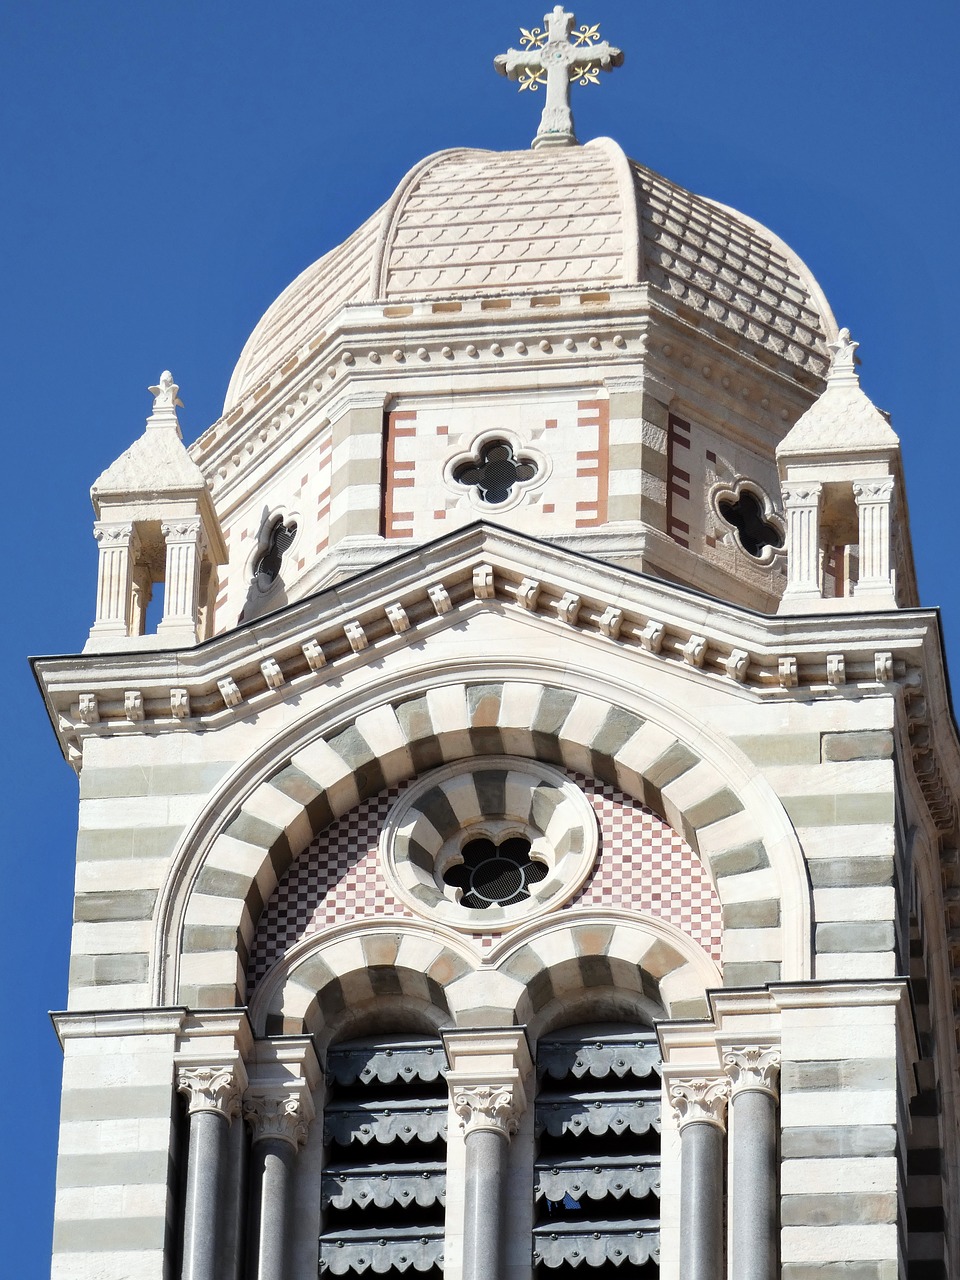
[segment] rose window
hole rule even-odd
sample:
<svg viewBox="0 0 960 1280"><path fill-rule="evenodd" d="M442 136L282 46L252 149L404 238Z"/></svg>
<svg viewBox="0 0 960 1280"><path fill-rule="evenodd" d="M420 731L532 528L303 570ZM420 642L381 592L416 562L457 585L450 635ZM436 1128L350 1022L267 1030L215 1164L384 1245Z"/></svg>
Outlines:
<svg viewBox="0 0 960 1280"><path fill-rule="evenodd" d="M385 876L395 896L416 914L449 927L479 933L500 930L562 905L580 890L594 866L600 840L596 815L582 790L562 771L537 761L507 756L473 757L432 770L414 783L395 801L381 832L380 853Z"/></svg>
<svg viewBox="0 0 960 1280"><path fill-rule="evenodd" d="M486 837L471 839L461 850L463 862L449 868L443 875L444 882L463 891L460 898L461 906L483 910L493 905L509 906L529 898L529 886L542 880L547 875L547 866L542 862L533 861L530 856L531 844L529 839L514 836L505 840L498 846Z"/></svg>

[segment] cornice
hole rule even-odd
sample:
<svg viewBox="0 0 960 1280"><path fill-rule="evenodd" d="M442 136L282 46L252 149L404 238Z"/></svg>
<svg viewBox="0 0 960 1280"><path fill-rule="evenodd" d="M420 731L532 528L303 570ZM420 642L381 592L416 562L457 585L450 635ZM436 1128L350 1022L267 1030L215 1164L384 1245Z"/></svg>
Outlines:
<svg viewBox="0 0 960 1280"><path fill-rule="evenodd" d="M960 772L956 742L945 744L942 666L937 615L924 610L795 617L760 615L654 578L614 567L507 530L480 524L457 532L202 645L171 652L132 652L35 659L35 670L64 753L77 770L88 738L216 729L339 676L480 610L516 611L528 620L634 655L640 663L657 662L761 700L860 697L895 694L903 700L919 781L939 833L955 828L955 803L939 757L944 749L955 754L953 773Z"/></svg>

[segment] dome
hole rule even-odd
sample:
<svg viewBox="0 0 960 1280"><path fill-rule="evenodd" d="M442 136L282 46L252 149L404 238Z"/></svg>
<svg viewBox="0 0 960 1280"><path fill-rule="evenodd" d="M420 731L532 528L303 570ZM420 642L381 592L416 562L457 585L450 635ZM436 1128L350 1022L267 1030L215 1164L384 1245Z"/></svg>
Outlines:
<svg viewBox="0 0 960 1280"><path fill-rule="evenodd" d="M505 152L457 149L431 155L408 173L390 200L342 244L308 267L267 310L244 348L228 388L225 413L294 354L312 342L345 305L552 290L606 290L648 282L672 310L689 309L734 340L745 340L793 369L822 378L829 362L826 344L836 336L836 323L820 288L802 261L772 233L741 213L687 191L627 157L613 140L599 139L581 147Z"/></svg>

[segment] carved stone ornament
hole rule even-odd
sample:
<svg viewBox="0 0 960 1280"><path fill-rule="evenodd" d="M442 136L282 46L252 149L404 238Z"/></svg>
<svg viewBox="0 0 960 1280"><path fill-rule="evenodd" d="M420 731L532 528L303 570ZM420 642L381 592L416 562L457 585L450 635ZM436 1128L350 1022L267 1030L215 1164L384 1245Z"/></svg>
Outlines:
<svg viewBox="0 0 960 1280"><path fill-rule="evenodd" d="M761 1091L776 1097L781 1058L780 1048L776 1046L735 1046L723 1054L724 1067L730 1080L732 1097L747 1090Z"/></svg>
<svg viewBox="0 0 960 1280"><path fill-rule="evenodd" d="M723 1128L725 1123L725 1111L730 1090L730 1081L725 1077L692 1077L673 1080L669 1087L669 1099L679 1127L695 1122L705 1122Z"/></svg>
<svg viewBox="0 0 960 1280"><path fill-rule="evenodd" d="M822 492L822 484L818 482L800 484L794 483L781 485L781 493L785 507L799 507L808 506L813 507L818 506Z"/></svg>
<svg viewBox="0 0 960 1280"><path fill-rule="evenodd" d="M157 385L149 387L148 390L154 397L153 411L166 408L171 409L177 407L183 407L183 403L178 397L179 387L174 381L170 370L164 370L161 375Z"/></svg>
<svg viewBox="0 0 960 1280"><path fill-rule="evenodd" d="M832 354L828 380L832 382L841 381L859 381L856 371L857 358L855 353L859 343L853 341L848 328L841 328L836 340L827 345Z"/></svg>
<svg viewBox="0 0 960 1280"><path fill-rule="evenodd" d="M888 503L892 501L894 489L894 476L889 476L867 480L855 481L852 486L853 492L858 505L873 503Z"/></svg>
<svg viewBox="0 0 960 1280"><path fill-rule="evenodd" d="M96 522L94 526L94 538L100 544L119 546L128 546L133 538L134 526L129 523L115 524L104 522Z"/></svg>
<svg viewBox="0 0 960 1280"><path fill-rule="evenodd" d="M240 1113L241 1095L240 1084L237 1074L231 1066L204 1066L193 1067L179 1066L177 1074L177 1090L187 1097L189 1115L205 1111L219 1114L231 1119Z"/></svg>
<svg viewBox="0 0 960 1280"><path fill-rule="evenodd" d="M250 1128L253 1141L272 1139L285 1141L296 1150L306 1142L308 1134L308 1121L303 1109L302 1100L298 1094L292 1092L282 1096L246 1095L243 1100L243 1116Z"/></svg>
<svg viewBox="0 0 960 1280"><path fill-rule="evenodd" d="M518 1130L519 1112L514 1099L514 1090L509 1086L482 1086L456 1087L453 1097L454 1110L461 1120L461 1126L467 1135L474 1131L487 1130L498 1132L509 1138Z"/></svg>
<svg viewBox="0 0 960 1280"><path fill-rule="evenodd" d="M199 541L202 527L201 520L197 517L177 521L163 522L161 526L161 532L166 542L182 542L191 543Z"/></svg>

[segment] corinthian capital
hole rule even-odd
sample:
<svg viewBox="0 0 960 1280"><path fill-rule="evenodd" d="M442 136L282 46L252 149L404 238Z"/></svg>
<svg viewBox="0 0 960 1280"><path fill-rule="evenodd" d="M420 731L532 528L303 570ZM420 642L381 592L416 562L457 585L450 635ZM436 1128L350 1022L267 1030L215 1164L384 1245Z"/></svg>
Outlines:
<svg viewBox="0 0 960 1280"><path fill-rule="evenodd" d="M187 1097L189 1114L206 1111L221 1114L229 1120L240 1113L241 1083L234 1067L230 1065L199 1065L195 1066L179 1066L177 1076L177 1089Z"/></svg>
<svg viewBox="0 0 960 1280"><path fill-rule="evenodd" d="M730 1087L729 1081L724 1077L687 1077L673 1080L669 1086L669 1098L680 1129L690 1122L705 1122L723 1129L726 1108Z"/></svg>
<svg viewBox="0 0 960 1280"><path fill-rule="evenodd" d="M514 1089L508 1085L457 1086L453 1093L453 1107L466 1134L480 1130L490 1130L500 1133L509 1138L517 1131L520 1111L516 1104Z"/></svg>
<svg viewBox="0 0 960 1280"><path fill-rule="evenodd" d="M724 1067L730 1081L732 1095L749 1090L761 1091L776 1097L781 1056L779 1046L733 1046L723 1054Z"/></svg>
<svg viewBox="0 0 960 1280"><path fill-rule="evenodd" d="M304 1104L304 1098L300 1093L292 1091L282 1095L247 1094L243 1100L243 1116L250 1128L253 1141L272 1139L285 1141L296 1150L307 1141L309 1122L312 1118L312 1106L308 1109Z"/></svg>

